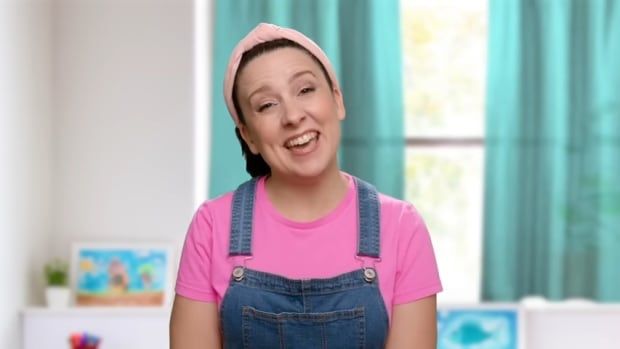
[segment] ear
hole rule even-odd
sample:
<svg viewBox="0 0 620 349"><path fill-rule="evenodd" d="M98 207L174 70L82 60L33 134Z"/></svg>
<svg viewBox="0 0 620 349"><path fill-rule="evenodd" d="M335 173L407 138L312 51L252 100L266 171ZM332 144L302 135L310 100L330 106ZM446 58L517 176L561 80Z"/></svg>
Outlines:
<svg viewBox="0 0 620 349"><path fill-rule="evenodd" d="M248 146L250 150L254 155L258 155L259 153L258 149L253 139L252 133L249 129L247 125L241 123L238 127L240 131L241 136Z"/></svg>
<svg viewBox="0 0 620 349"><path fill-rule="evenodd" d="M346 115L346 109L344 103L343 97L341 92L338 88L334 88L333 91L333 96L336 104L338 116L338 119L341 121L345 119Z"/></svg>

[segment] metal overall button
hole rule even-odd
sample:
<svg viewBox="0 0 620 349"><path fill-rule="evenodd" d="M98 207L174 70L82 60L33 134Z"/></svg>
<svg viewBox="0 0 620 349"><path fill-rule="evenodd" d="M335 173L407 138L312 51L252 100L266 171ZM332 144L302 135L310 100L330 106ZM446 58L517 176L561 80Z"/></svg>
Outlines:
<svg viewBox="0 0 620 349"><path fill-rule="evenodd" d="M375 269L373 268L364 268L364 280L367 282L371 283L375 280L377 275Z"/></svg>
<svg viewBox="0 0 620 349"><path fill-rule="evenodd" d="M232 272L232 275L235 281L239 281L243 280L245 273L244 267L240 266L238 266L234 268Z"/></svg>

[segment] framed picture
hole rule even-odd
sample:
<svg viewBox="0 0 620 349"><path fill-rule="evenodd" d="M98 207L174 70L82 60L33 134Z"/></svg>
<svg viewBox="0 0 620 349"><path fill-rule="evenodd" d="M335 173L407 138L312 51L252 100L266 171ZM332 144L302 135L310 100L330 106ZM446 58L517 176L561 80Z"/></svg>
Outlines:
<svg viewBox="0 0 620 349"><path fill-rule="evenodd" d="M172 290L173 265L172 246L167 244L114 244L92 243L76 243L72 245L71 268L71 280L75 305L80 306L165 306L169 304Z"/></svg>
<svg viewBox="0 0 620 349"><path fill-rule="evenodd" d="M517 304L483 303L470 305L438 305L437 313L438 325L438 349L465 349L469 348L484 349L525 349L524 336L524 310Z"/></svg>

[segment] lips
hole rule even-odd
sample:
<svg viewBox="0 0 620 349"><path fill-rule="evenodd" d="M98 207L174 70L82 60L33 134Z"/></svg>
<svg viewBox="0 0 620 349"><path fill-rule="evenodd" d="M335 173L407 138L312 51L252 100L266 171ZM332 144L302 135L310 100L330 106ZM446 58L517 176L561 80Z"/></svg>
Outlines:
<svg viewBox="0 0 620 349"><path fill-rule="evenodd" d="M319 135L318 131L314 130L310 130L299 134L298 134L287 139L284 143L284 148L291 149L295 147L302 146L310 142L318 137Z"/></svg>

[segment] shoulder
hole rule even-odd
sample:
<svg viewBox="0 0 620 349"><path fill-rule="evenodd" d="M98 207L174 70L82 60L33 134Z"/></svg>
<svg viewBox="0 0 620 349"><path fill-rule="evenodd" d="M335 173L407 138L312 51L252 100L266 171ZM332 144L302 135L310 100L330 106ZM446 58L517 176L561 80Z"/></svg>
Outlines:
<svg viewBox="0 0 620 349"><path fill-rule="evenodd" d="M195 212L194 219L199 219L212 221L216 218L229 220L230 219L235 192L241 188L250 189L252 181L258 181L258 178L253 180L251 179L240 184L236 189L207 200L202 203Z"/></svg>
<svg viewBox="0 0 620 349"><path fill-rule="evenodd" d="M214 198L204 201L198 208L195 213L194 219L203 219L212 220L212 217L217 216L222 213L229 212L231 207L234 192L231 191Z"/></svg>
<svg viewBox="0 0 620 349"><path fill-rule="evenodd" d="M407 201L400 199L381 193L378 196L380 202L381 214L382 219L409 225L416 225L423 224L423 220L421 215L413 204Z"/></svg>
<svg viewBox="0 0 620 349"><path fill-rule="evenodd" d="M225 193L218 196L210 199L204 202L199 209L210 212L218 212L224 210L230 211L234 195L234 190L229 192Z"/></svg>
<svg viewBox="0 0 620 349"><path fill-rule="evenodd" d="M191 222L190 230L211 230L214 226L218 226L229 221L232 214L232 204L234 191L231 191L205 201L197 208Z"/></svg>
<svg viewBox="0 0 620 349"><path fill-rule="evenodd" d="M218 196L207 200L202 203L198 208L197 213L205 214L210 212L221 213L226 210L227 212L231 210L233 200L236 192L248 191L254 189L252 184L258 182L259 178L254 178L246 181L242 183L234 190L229 191Z"/></svg>
<svg viewBox="0 0 620 349"><path fill-rule="evenodd" d="M411 228L424 227L424 222L421 215L412 203L386 194L379 191L374 184L361 180L357 177L358 183L365 183L367 188L369 187L376 191L380 209L380 217L383 228L390 227L407 227ZM345 174L354 178L352 175Z"/></svg>

